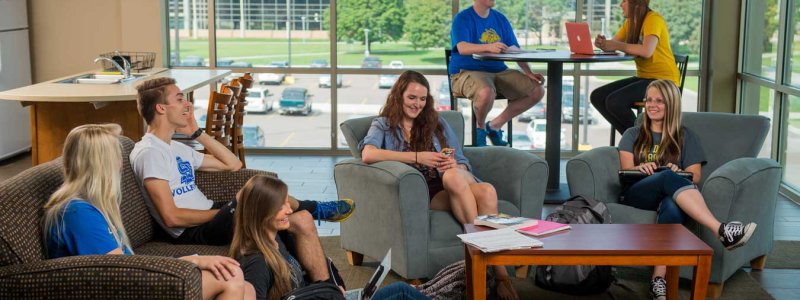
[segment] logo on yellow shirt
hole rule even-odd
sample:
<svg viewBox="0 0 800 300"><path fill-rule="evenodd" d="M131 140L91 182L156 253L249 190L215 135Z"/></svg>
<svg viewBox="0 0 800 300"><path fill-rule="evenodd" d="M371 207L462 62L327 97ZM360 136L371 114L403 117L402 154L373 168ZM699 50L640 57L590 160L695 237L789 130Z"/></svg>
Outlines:
<svg viewBox="0 0 800 300"><path fill-rule="evenodd" d="M481 35L480 40L481 43L485 44L489 44L501 41L500 37L495 30L491 28L487 28Z"/></svg>

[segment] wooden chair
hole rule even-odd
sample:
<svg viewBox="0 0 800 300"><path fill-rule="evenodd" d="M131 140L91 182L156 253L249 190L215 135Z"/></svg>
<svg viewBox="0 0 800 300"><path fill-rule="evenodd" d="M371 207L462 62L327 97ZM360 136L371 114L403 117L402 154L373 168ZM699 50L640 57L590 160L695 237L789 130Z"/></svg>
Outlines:
<svg viewBox="0 0 800 300"><path fill-rule="evenodd" d="M227 139L227 135L225 131L225 123L227 116L225 116L229 113L228 106L232 98L232 94L229 92L225 93L223 88L220 92L212 91L209 98L209 103L207 113L206 127L205 132L224 145L228 146L226 139Z"/></svg>
<svg viewBox="0 0 800 300"><path fill-rule="evenodd" d="M689 55L674 54L674 58L676 62L678 68L679 74L679 78L680 82L678 87L682 95L686 74L688 67ZM636 116L640 116L645 105L644 101L637 101L632 104L631 108L636 110ZM610 146L615 146L615 129L612 127L610 135Z"/></svg>
<svg viewBox="0 0 800 300"><path fill-rule="evenodd" d="M450 86L449 90L450 92L451 110L457 110L457 98L465 98L464 96L458 93L454 92L452 88L450 75L449 70L449 64L452 53L452 49L445 49L445 62L448 74L447 81ZM472 133L471 138L473 146L477 144L477 134L475 128L477 127L474 106L471 106L471 111L472 115L471 122ZM508 146L511 147L512 145L512 128L512 120L508 120L507 127L507 136ZM497 91L495 99L505 99L507 98L498 92Z"/></svg>
<svg viewBox="0 0 800 300"><path fill-rule="evenodd" d="M231 94L231 99L227 105L227 111L225 115L224 129L225 135L225 141L224 145L228 147L231 151L232 149L233 142L232 138L234 130L234 118L235 106L240 94L241 86L237 79L233 79L229 84L222 86L221 90L223 93L227 93Z"/></svg>
<svg viewBox="0 0 800 300"><path fill-rule="evenodd" d="M243 167L246 167L245 156L245 150L243 144L243 127L244 123L243 120L245 113L245 107L247 103L246 99L247 95L247 90L251 87L253 82L252 77L248 78L249 73L247 73L238 79L241 84L241 90L238 96L238 98L233 108L233 121L232 142L231 149L234 154L236 154L242 163Z"/></svg>

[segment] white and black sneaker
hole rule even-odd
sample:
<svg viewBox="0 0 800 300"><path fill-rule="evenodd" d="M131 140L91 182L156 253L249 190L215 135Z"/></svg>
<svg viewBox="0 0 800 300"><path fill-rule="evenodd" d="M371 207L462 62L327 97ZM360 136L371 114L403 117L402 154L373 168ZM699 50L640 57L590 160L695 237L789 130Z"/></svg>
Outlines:
<svg viewBox="0 0 800 300"><path fill-rule="evenodd" d="M745 225L735 220L734 222L722 223L718 231L720 241L727 250L732 250L745 244L752 235L758 224L752 222Z"/></svg>
<svg viewBox="0 0 800 300"><path fill-rule="evenodd" d="M666 300L667 285L665 280L662 276L658 276L651 280L650 287L650 291L651 295L654 300Z"/></svg>

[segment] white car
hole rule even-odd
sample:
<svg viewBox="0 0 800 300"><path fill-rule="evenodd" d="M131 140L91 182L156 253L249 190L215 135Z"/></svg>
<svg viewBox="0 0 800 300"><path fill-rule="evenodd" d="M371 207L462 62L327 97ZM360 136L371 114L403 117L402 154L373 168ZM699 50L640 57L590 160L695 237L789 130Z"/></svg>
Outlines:
<svg viewBox="0 0 800 300"><path fill-rule="evenodd" d="M286 74L278 73L261 73L257 75L258 83L262 85L268 85L266 84L277 85L281 85L284 80L286 76Z"/></svg>
<svg viewBox="0 0 800 300"><path fill-rule="evenodd" d="M392 87L395 83L399 77L399 75L384 74L380 74L382 75L379 75L379 85L378 85L380 89L388 89Z"/></svg>
<svg viewBox="0 0 800 300"><path fill-rule="evenodd" d="M249 113L260 113L265 114L273 109L273 101L267 98L270 95L268 90L254 87L248 90L248 94L246 98L247 104L245 107L245 111Z"/></svg>
<svg viewBox="0 0 800 300"><path fill-rule="evenodd" d="M389 64L389 68L394 69L402 69L404 66L403 62L398 60L394 60L396 61L391 61Z"/></svg>
<svg viewBox="0 0 800 300"><path fill-rule="evenodd" d="M318 87L321 88L325 87L330 88L331 86L331 75L329 74L323 74L319 76L318 83ZM336 83L337 87L342 87L342 74L337 74L337 78Z"/></svg>
<svg viewBox="0 0 800 300"><path fill-rule="evenodd" d="M527 135L530 140L533 149L544 149L546 145L546 120L540 119L536 119L528 124L526 131ZM560 149L566 148L564 128L561 128L560 133Z"/></svg>

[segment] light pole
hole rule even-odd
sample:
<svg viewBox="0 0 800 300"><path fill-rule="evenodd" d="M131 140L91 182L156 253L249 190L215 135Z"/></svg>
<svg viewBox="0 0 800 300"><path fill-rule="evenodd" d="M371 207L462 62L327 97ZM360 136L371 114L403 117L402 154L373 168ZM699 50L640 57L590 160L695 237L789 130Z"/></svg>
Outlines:
<svg viewBox="0 0 800 300"><path fill-rule="evenodd" d="M307 30L306 21L306 16L301 16L301 18L303 29L303 43L307 42L306 41Z"/></svg>
<svg viewBox="0 0 800 300"><path fill-rule="evenodd" d="M369 56L370 55L369 48L369 40L368 38L370 29L364 28L365 36L365 50L364 54L365 56Z"/></svg>

